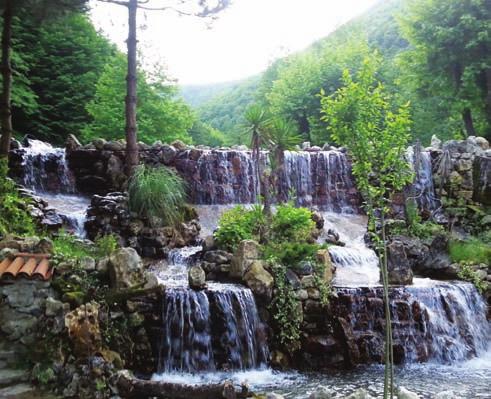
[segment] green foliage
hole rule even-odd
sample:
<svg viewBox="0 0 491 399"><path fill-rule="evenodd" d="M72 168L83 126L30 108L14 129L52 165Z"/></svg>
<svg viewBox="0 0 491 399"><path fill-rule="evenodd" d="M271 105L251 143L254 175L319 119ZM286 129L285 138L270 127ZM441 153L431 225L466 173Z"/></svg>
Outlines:
<svg viewBox="0 0 491 399"><path fill-rule="evenodd" d="M473 269L471 264L465 262L461 262L459 266L460 266L460 270L458 272L458 277L463 280L470 282L475 285L476 289L482 294L487 290L488 283L481 278L477 272Z"/></svg>
<svg viewBox="0 0 491 399"><path fill-rule="evenodd" d="M128 197L130 210L141 217L146 218L154 225L177 226L183 219L183 207L186 197L186 191L185 182L173 170L163 167L157 168L141 165L135 171L128 185Z"/></svg>
<svg viewBox="0 0 491 399"><path fill-rule="evenodd" d="M295 269L302 261L313 261L316 252L319 248L319 244L311 244L303 242L287 241L285 242L271 242L266 245L263 250L263 256L267 259L275 258L281 264L289 268Z"/></svg>
<svg viewBox="0 0 491 399"><path fill-rule="evenodd" d="M449 246L449 251L452 262L458 263L463 262L474 264L479 264L483 263L489 265L491 264L491 247L490 245L475 237L471 238L471 239L463 241L457 240L451 240Z"/></svg>
<svg viewBox="0 0 491 399"><path fill-rule="evenodd" d="M273 260L272 272L274 276L275 286L275 295L271 304L272 315L274 323L277 325L278 336L276 337L278 341L283 347L288 348L292 353L300 348L300 339L301 325L303 318L302 307L301 303L297 298L295 292L289 283L286 278L286 269L280 265L275 265Z"/></svg>
<svg viewBox="0 0 491 399"><path fill-rule="evenodd" d="M21 198L12 180L7 177L7 172L8 168L6 159L0 159L0 236L8 234L31 235L35 232L36 228L33 220L27 211L26 206L30 205L27 199Z"/></svg>
<svg viewBox="0 0 491 399"><path fill-rule="evenodd" d="M312 233L315 227L315 223L312 219L312 212L306 208L296 208L292 203L278 205L278 206L272 220L272 233L271 235L272 241L279 242L287 241L299 243L308 241L312 238Z"/></svg>
<svg viewBox="0 0 491 399"><path fill-rule="evenodd" d="M188 106L180 99L176 98L177 89L168 83L165 76L160 71L153 76L140 70L137 77L138 110L137 114L138 130L138 136L140 140L149 143L159 140L166 142L171 142L178 139L188 143L192 140L187 132L193 125L194 117ZM107 139L119 139L123 137L125 124L124 111L126 91L126 59L124 55L118 54L105 65L102 73L96 84L95 96L87 105L87 110L93 121L83 129L83 137L88 140L93 138L100 137Z"/></svg>
<svg viewBox="0 0 491 399"><path fill-rule="evenodd" d="M243 135L241 127L244 123L243 116L245 111L254 101L255 94L259 81L259 77L253 77L227 86L217 93L209 98L203 103L199 104L197 109L200 119L205 123L222 132L228 145L235 144L249 144ZM213 87L204 87L199 91L200 95L205 95Z"/></svg>
<svg viewBox="0 0 491 399"><path fill-rule="evenodd" d="M226 141L226 136L220 131L203 122L196 120L191 128L188 133L192 139L193 144L200 145L206 145L216 147L224 146Z"/></svg>
<svg viewBox="0 0 491 399"><path fill-rule="evenodd" d="M92 245L63 230L61 230L53 240L53 245L54 257L57 262L70 262L75 264L82 259L88 257L93 257L97 259L108 256L117 249L119 245L115 236L111 234L96 237L94 245Z"/></svg>
<svg viewBox="0 0 491 399"><path fill-rule="evenodd" d="M259 240L259 236L262 228L266 225L266 220L260 205L255 205L249 210L240 205L225 212L221 217L218 224L218 227L214 234L217 244L224 249L234 251L242 240L250 239Z"/></svg>
<svg viewBox="0 0 491 399"><path fill-rule="evenodd" d="M34 368L32 378L40 384L41 386L46 387L55 380L56 376L54 371L52 367L45 364L39 364L39 366Z"/></svg>
<svg viewBox="0 0 491 399"><path fill-rule="evenodd" d="M343 86L332 95L328 97L321 91L321 102L323 118L327 123L332 136L338 144L346 146L353 157L352 170L359 189L365 201L365 206L369 219L369 227L373 234L374 243L379 256L384 293L386 321L386 349L384 387L384 399L394 395L393 371L392 330L390 317L385 216L390 212L389 204L392 193L401 191L412 179L409 166L404 156L410 135L409 103L394 110L393 100L377 77L377 72L381 64L380 56L375 52L371 57L367 57L355 77L346 69L343 74ZM381 226L380 231L375 230L377 225Z"/></svg>
<svg viewBox="0 0 491 399"><path fill-rule="evenodd" d="M446 114L443 123L463 132L462 114L467 110L471 112L476 131L491 138L491 104L488 96L489 84L484 76L491 66L491 8L488 0L417 0L409 3L401 18L402 33L412 46L403 59L406 75L420 93L419 98L432 100L422 103L434 113L446 109Z"/></svg>
<svg viewBox="0 0 491 399"><path fill-rule="evenodd" d="M12 92L12 117L15 131L21 134L30 133L38 138L62 144L69 133L78 134L91 119L84 106L94 97L96 83L105 65L116 51L115 47L94 28L86 15L76 12L61 14L45 23L40 22L29 8L19 11L13 25L13 56L14 82Z"/></svg>

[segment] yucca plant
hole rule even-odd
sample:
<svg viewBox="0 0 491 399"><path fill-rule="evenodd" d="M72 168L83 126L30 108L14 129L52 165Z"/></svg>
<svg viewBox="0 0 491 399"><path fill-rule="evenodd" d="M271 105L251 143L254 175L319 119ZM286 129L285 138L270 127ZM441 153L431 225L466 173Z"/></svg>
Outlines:
<svg viewBox="0 0 491 399"><path fill-rule="evenodd" d="M183 213L182 208L186 199L186 185L182 178L177 175L173 170L163 167L152 167L141 165L135 169L135 171L129 182L128 188L129 206L130 211L135 213L143 218L147 218L152 225L177 226L183 219Z"/></svg>
<svg viewBox="0 0 491 399"><path fill-rule="evenodd" d="M270 214L270 205L269 194L266 180L265 171L261 171L260 164L260 150L267 142L267 130L270 123L270 118L266 110L258 104L253 104L246 109L244 116L245 121L244 125L245 131L251 138L252 157L254 161L256 178L259 183L259 191L263 198L264 202L264 210L265 214Z"/></svg>
<svg viewBox="0 0 491 399"><path fill-rule="evenodd" d="M281 186L282 177L284 174L284 152L293 149L296 145L300 144L302 140L301 136L297 132L297 128L292 121L277 118L272 120L268 127L266 136L268 147L270 150L270 162L274 171L273 175L274 179L273 186L277 187L277 200L281 202L288 200L288 192L285 192L285 188Z"/></svg>

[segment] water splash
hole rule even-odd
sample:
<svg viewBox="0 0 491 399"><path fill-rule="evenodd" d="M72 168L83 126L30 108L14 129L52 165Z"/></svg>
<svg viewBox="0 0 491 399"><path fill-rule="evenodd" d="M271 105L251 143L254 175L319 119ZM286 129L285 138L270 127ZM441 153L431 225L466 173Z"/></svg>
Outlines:
<svg viewBox="0 0 491 399"><path fill-rule="evenodd" d="M86 218L86 211L90 203L89 199L76 194L74 177L68 166L65 155L65 150L61 148L56 148L47 143L38 140L28 139L28 146L22 148L23 156L23 169L24 173L22 183L25 187L33 190L35 194L47 201L50 207L56 210L63 220L66 227L79 237L84 238L86 234L84 226Z"/></svg>

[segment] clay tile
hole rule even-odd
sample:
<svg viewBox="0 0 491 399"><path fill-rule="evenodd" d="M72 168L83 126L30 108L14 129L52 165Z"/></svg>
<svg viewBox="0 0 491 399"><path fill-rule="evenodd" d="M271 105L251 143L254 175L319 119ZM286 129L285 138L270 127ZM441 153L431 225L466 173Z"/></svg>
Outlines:
<svg viewBox="0 0 491 399"><path fill-rule="evenodd" d="M8 267L10 265L11 261L9 258L5 258L0 264L0 279L1 277Z"/></svg>
<svg viewBox="0 0 491 399"><path fill-rule="evenodd" d="M3 276L5 276L9 275L15 278L17 274L24 264L24 258L22 257L16 257L14 261L9 265L3 274Z"/></svg>
<svg viewBox="0 0 491 399"><path fill-rule="evenodd" d="M18 272L18 276L22 276L30 278L31 277L33 272L37 265L37 259L31 256Z"/></svg>
<svg viewBox="0 0 491 399"><path fill-rule="evenodd" d="M42 259L41 261L36 268L32 275L32 277L37 279L48 280L51 276L49 264L49 261L46 259Z"/></svg>

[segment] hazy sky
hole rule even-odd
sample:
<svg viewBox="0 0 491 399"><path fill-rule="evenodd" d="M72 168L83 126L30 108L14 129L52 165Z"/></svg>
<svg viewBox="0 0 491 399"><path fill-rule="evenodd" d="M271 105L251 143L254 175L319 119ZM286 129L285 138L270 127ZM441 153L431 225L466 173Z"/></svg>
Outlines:
<svg viewBox="0 0 491 399"><path fill-rule="evenodd" d="M149 64L157 62L167 66L168 73L182 84L195 84L228 81L239 79L261 72L277 57L303 49L316 40L323 37L348 20L359 15L379 0L233 0L232 5L208 28L203 20L190 17L180 17L171 12L147 11L139 10L138 24L141 28L138 33L139 44L144 62ZM92 1L92 18L97 28L101 30L124 51L127 32L127 11L124 7Z"/></svg>

